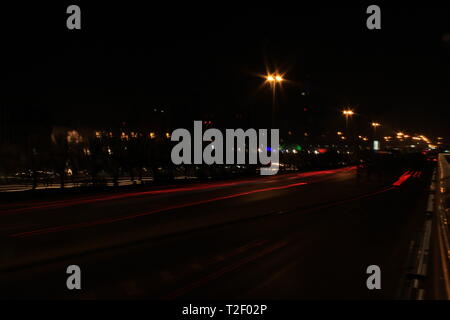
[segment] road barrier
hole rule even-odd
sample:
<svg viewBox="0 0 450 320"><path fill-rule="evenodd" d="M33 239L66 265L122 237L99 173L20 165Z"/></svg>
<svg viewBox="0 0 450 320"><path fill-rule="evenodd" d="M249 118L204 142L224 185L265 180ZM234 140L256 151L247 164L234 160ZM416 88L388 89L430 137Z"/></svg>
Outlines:
<svg viewBox="0 0 450 320"><path fill-rule="evenodd" d="M407 274L407 279L409 280L404 297L405 299L422 300L425 298L425 281L427 276L430 251L431 237L433 225L433 214L435 206L435 197L434 193L435 187L435 180L436 172L435 170L429 191L424 225L417 239L415 239L411 242L409 256L407 265L410 270Z"/></svg>
<svg viewBox="0 0 450 320"><path fill-rule="evenodd" d="M450 210L450 154L444 154L440 153L439 158L436 178L435 198L436 196L436 212L437 234L438 244L442 270L444 281L444 286L447 297L450 301L450 283L449 279L450 275L449 273L450 257L450 231L448 221Z"/></svg>
<svg viewBox="0 0 450 320"><path fill-rule="evenodd" d="M430 252L431 248L432 233L436 232L437 245L438 249L437 256L439 256L440 264L439 268L442 272L443 285L447 300L450 299L449 271L450 259L450 236L448 220L450 209L450 154L439 154L438 167L434 170L428 196L426 208L424 225L418 237L411 242L409 258L407 264L410 271L407 274L408 283L404 298L409 299L421 300L425 299L425 284L426 280L429 275L428 269Z"/></svg>

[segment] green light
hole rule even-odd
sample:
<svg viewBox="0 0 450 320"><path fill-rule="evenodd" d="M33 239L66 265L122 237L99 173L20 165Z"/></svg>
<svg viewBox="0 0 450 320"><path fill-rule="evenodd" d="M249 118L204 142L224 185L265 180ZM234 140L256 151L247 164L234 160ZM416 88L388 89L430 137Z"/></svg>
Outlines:
<svg viewBox="0 0 450 320"><path fill-rule="evenodd" d="M302 151L302 147L299 145L298 145L294 148L298 151Z"/></svg>

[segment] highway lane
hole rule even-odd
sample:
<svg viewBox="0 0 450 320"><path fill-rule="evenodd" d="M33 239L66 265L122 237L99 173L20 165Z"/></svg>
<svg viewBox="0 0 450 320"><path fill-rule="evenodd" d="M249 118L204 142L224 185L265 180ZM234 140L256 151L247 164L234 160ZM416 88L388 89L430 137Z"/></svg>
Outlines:
<svg viewBox="0 0 450 320"><path fill-rule="evenodd" d="M4 207L0 213L4 235L14 249L6 258L3 265L2 284L10 297L111 298L133 298L138 297L170 299L187 297L202 298L348 298L395 297L402 281L403 266L411 236L422 220L420 209L423 191L428 177L427 171L413 171L401 186L391 186L402 174L367 180L359 179L354 168L311 173L291 174L255 179L192 185L195 189L144 195L51 208L38 208L22 211L11 211L11 206ZM78 264L82 267L84 288L80 293L69 292L65 287L65 268L70 264ZM382 266L384 284L382 292L369 292L365 286L365 269L370 263ZM14 266L31 264L20 269Z"/></svg>
<svg viewBox="0 0 450 320"><path fill-rule="evenodd" d="M38 259L43 255L52 254L51 250L56 250L58 255L63 243L67 252L73 249L77 251L117 244L128 241L182 231L198 227L267 214L299 206L305 207L328 201L339 200L342 196L330 186L319 197L308 195L311 191L314 195L323 183L343 182L341 192L350 187L351 192L361 192L354 182L355 172L354 168L339 169L254 179L197 184L184 188L166 188L155 194L147 194L146 190L140 197L133 193L126 193L112 201L109 196L95 197L95 202L82 203L85 198L62 202L63 208L47 207L48 203L41 205L35 203L25 211L16 210L14 206L6 205L0 213L2 233L9 239L13 240L14 248L17 253L12 262L19 264ZM305 189L306 194L299 203L297 190L310 183L312 188ZM31 248L39 243L48 250L37 251ZM126 233L126 238L116 237L120 233ZM213 209L214 215L209 208L202 209L208 205ZM287 196L283 202L277 200ZM132 228L132 235L127 231ZM77 205L65 206L68 203ZM68 231L61 235L60 231ZM56 242L51 239L58 238Z"/></svg>

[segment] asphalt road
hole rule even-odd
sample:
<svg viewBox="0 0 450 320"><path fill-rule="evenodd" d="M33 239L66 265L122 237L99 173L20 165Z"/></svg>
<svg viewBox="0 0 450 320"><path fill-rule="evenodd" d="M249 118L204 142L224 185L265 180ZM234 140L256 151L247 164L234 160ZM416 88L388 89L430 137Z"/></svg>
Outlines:
<svg viewBox="0 0 450 320"><path fill-rule="evenodd" d="M430 179L429 168L404 168L398 172L373 176L369 179L352 167L314 172L282 174L275 176L151 188L87 196L75 196L59 201L28 201L0 205L1 262L0 267L0 294L1 298L122 299L148 298L155 299L378 299L399 298L405 279L405 265L411 240L423 223L426 204L426 192ZM80 266L82 274L82 289L69 291L66 287L66 267L73 264ZM368 290L366 269L370 264L381 267L381 290Z"/></svg>

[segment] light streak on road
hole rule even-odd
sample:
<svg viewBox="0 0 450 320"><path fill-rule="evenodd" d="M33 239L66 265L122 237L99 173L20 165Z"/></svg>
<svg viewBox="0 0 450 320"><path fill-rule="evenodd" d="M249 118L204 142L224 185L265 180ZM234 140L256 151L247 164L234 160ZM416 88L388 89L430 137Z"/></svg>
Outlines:
<svg viewBox="0 0 450 320"><path fill-rule="evenodd" d="M47 228L13 234L9 237L20 238L30 236L64 231L87 227L107 224L129 220L161 212L173 210L193 206L200 205L217 201L239 197L263 192L287 189L308 184L304 182L296 183L282 186L265 188L238 193L192 202L175 205L161 208L146 212L114 218L90 221L80 223Z"/></svg>
<svg viewBox="0 0 450 320"><path fill-rule="evenodd" d="M61 208L66 207L101 202L153 195L157 195L186 192L210 190L218 188L230 187L252 183L273 182L280 181L280 179L273 179L255 178L257 179L242 180L229 182L205 183L192 186L178 187L171 186L167 188L156 190L152 190L137 192L130 192L103 196L99 196L80 198L67 200L27 203L19 203L7 204L0 206L0 211L0 215L26 212L38 210ZM334 174L341 172L355 171L356 167L347 167L331 170L327 170L307 172L297 174L287 179L297 179L321 175ZM284 176L280 176L280 178L284 178ZM3 211L1 208L6 208Z"/></svg>

